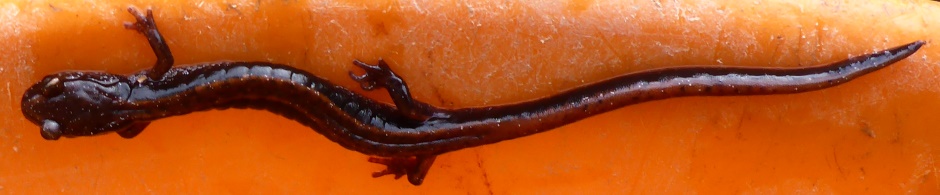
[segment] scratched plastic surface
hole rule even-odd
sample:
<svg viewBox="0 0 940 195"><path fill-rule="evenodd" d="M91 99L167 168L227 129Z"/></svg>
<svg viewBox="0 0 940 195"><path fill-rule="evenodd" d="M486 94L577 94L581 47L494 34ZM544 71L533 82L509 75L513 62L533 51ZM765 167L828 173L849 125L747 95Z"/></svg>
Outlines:
<svg viewBox="0 0 940 195"><path fill-rule="evenodd" d="M423 193L440 192L481 194L492 193L626 192L631 193L824 193L939 194L938 163L940 148L940 49L932 42L940 38L940 3L928 1L795 1L775 0L741 3L717 1L546 1L308 1L106 1L0 1L0 106L0 135L0 193L68 192L77 194L126 192L221 193L242 192ZM418 99L449 107L491 105L531 99L631 71L685 64L737 65L779 67L826 63L920 39L930 41L919 53L888 68L839 87L805 94L750 97L703 97L666 100L627 107L538 135L441 155L420 188L390 177L370 178L370 173L383 167L366 162L366 156L342 148L297 123L266 112L247 110L210 111L156 121L136 139L126 140L116 135L47 141L20 115L19 99L26 87L46 74L64 70L102 70L129 73L149 67L154 59L143 37L121 27L132 18L125 10L128 5L154 8L158 24L180 64L222 60L267 61L295 65L351 88L356 86L346 75L354 58L370 62L384 57L409 82ZM389 100L383 92L368 92L371 97Z"/></svg>

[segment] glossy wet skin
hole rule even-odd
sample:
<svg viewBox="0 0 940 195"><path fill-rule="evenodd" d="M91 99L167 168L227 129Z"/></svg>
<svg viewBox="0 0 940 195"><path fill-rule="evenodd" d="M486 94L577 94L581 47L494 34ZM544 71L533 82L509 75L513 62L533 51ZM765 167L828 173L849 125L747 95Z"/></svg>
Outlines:
<svg viewBox="0 0 940 195"><path fill-rule="evenodd" d="M47 76L40 82L27 89L22 101L24 116L33 123L41 127L41 135L46 139L54 140L63 135L69 137L76 136L93 135L108 132L116 132L127 128L132 122L123 117L118 113L113 112L127 107L125 100L131 89L131 83L126 76L99 72L64 72Z"/></svg>
<svg viewBox="0 0 940 195"><path fill-rule="evenodd" d="M138 22L124 25L146 36L158 59L153 69L126 76L97 72L67 72L50 75L28 89L23 97L22 108L24 116L40 127L43 137L49 139L116 132L124 138L133 138L153 120L211 109L243 108L264 109L302 123L343 147L374 156L389 157L385 159L371 158L371 162L388 165L388 169L374 175L407 175L412 184L419 185L437 154L513 139L545 131L624 106L675 97L699 96L763 95L797 93L832 87L885 67L911 55L923 45L921 41L824 65L798 68L763 68L696 66L667 68L631 73L576 88L547 97L513 104L483 107L452 109L436 107L412 98L404 80L399 77L383 62L371 65L356 61L355 65L366 71L364 75L349 75L366 90L385 88L393 98L394 106L370 99L304 71L285 65L257 62L208 63L172 68L172 55L158 31L149 10L146 17L131 7L130 11Z"/></svg>

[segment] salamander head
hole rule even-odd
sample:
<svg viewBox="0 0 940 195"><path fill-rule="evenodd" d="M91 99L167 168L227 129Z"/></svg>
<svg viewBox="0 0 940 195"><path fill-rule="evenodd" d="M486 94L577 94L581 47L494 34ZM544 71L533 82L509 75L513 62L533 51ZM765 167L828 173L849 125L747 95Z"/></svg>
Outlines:
<svg viewBox="0 0 940 195"><path fill-rule="evenodd" d="M68 137L93 135L113 131L121 131L134 123L120 112L125 105L132 83L124 76L98 72L64 72L56 74L49 75L29 88L24 94L21 104L21 108L25 117L35 124L40 126L42 137L49 140L55 140L64 135Z"/></svg>

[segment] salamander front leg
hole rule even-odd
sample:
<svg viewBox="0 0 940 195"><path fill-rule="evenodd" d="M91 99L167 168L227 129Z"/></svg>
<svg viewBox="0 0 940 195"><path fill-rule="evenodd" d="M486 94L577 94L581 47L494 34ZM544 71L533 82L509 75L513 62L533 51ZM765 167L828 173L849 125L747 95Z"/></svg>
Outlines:
<svg viewBox="0 0 940 195"><path fill-rule="evenodd" d="M379 88L385 88L393 100L399 112L405 115L409 118L419 121L424 121L431 117L448 117L444 110L414 99L410 93L410 91L405 81L391 70L384 60L380 59L376 65L371 65L358 60L354 60L353 64L365 70L365 74L357 75L350 71L349 73L352 79L359 83L362 89L369 91Z"/></svg>
<svg viewBox="0 0 940 195"><path fill-rule="evenodd" d="M128 29L134 30L146 36L151 47L157 58L157 60L154 66L147 75L152 80L162 80L163 75L171 68L174 62L174 59L171 52L163 37L156 26L151 8L146 10L146 16L133 7L129 7L127 11L135 17L136 22L132 23L125 23L124 26Z"/></svg>
<svg viewBox="0 0 940 195"><path fill-rule="evenodd" d="M387 167L385 170L373 173L373 177L379 177L387 175L394 175L396 179L400 179L403 175L407 175L409 182L414 185L419 185L423 183L424 178L428 172L436 157L437 156L426 156L394 158L384 158L370 157L369 162L385 165Z"/></svg>
<svg viewBox="0 0 940 195"><path fill-rule="evenodd" d="M138 122L125 129L121 131L117 131L117 132L121 137L129 139L135 137L143 131L150 123L151 122Z"/></svg>

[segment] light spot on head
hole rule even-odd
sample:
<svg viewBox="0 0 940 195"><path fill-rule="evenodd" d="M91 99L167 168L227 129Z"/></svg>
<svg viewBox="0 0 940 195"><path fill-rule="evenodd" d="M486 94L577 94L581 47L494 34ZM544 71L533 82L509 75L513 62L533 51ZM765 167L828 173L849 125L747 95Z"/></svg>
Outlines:
<svg viewBox="0 0 940 195"><path fill-rule="evenodd" d="M46 85L46 87L50 87L55 85L59 83L61 81L57 78L52 78Z"/></svg>
<svg viewBox="0 0 940 195"><path fill-rule="evenodd" d="M44 120L41 129L41 134L44 139L51 140L55 140L59 138L61 136L62 132L58 123L52 120Z"/></svg>

